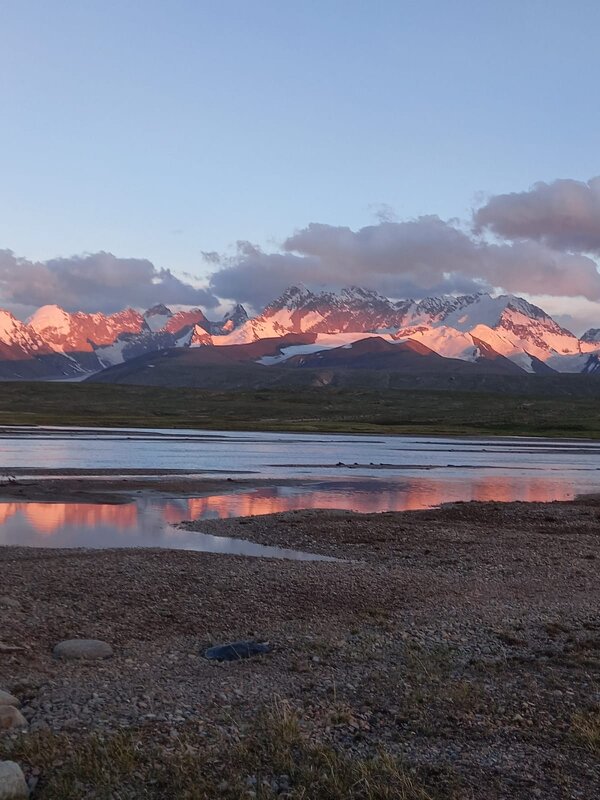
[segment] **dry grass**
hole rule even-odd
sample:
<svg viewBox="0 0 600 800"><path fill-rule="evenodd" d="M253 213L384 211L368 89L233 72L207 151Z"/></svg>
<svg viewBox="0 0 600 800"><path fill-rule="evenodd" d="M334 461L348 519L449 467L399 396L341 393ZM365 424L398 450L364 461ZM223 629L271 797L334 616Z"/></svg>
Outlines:
<svg viewBox="0 0 600 800"><path fill-rule="evenodd" d="M103 735L91 734L80 736L46 733L24 735L10 745L5 745L0 755L18 760L25 768L41 768L41 780L33 796L38 800L161 800L168 797L174 800L207 800L217 797L232 800L251 797L268 800L278 797L290 800L350 800L430 800L460 796L445 783L444 795L427 786L428 781L407 768L401 761L385 752L367 759L321 742L308 735L298 714L286 702L278 702L262 713L250 728L234 725L216 727L208 731L190 725L176 734L148 729Z"/></svg>
<svg viewBox="0 0 600 800"><path fill-rule="evenodd" d="M573 717L572 722L572 732L576 739L584 746L593 753L600 755L600 710L593 710L595 711L580 712Z"/></svg>

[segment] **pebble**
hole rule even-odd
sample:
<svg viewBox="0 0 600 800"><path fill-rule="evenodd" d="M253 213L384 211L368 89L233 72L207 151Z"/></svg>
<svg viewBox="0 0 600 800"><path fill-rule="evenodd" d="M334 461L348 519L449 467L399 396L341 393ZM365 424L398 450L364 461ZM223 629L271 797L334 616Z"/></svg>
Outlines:
<svg viewBox="0 0 600 800"><path fill-rule="evenodd" d="M109 644L101 640L87 639L72 639L65 640L56 645L53 651L53 656L58 659L75 660L79 659L88 660L95 660L109 658L113 656L113 649Z"/></svg>
<svg viewBox="0 0 600 800"><path fill-rule="evenodd" d="M29 789L22 771L18 764L12 761L0 761L0 800L24 800L29 797Z"/></svg>
<svg viewBox="0 0 600 800"><path fill-rule="evenodd" d="M18 708L20 705L20 701L16 697L9 693L0 689L0 706L13 706Z"/></svg>
<svg viewBox="0 0 600 800"><path fill-rule="evenodd" d="M0 731L5 731L25 727L28 725L27 721L18 709L11 705L0 706Z"/></svg>

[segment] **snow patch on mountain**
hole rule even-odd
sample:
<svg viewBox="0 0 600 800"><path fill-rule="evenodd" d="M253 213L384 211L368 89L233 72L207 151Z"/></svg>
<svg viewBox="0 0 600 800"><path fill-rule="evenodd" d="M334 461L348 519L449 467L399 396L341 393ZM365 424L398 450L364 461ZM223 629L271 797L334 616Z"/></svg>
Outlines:
<svg viewBox="0 0 600 800"><path fill-rule="evenodd" d="M315 353L319 351L341 347L350 347L359 340L366 338L381 338L391 343L395 341L391 335L373 335L373 337L365 337L363 334L359 336L355 333L340 333L336 334L317 334L314 343L288 346L281 349L281 354L274 356L264 356L256 362L266 366L270 366L281 363L296 355L303 355ZM215 340L215 344L219 345L221 342Z"/></svg>
<svg viewBox="0 0 600 800"><path fill-rule="evenodd" d="M558 372L569 373L591 372L595 371L594 366L597 361L598 353L581 353L570 355L553 355L546 359L545 364Z"/></svg>
<svg viewBox="0 0 600 800"><path fill-rule="evenodd" d="M470 361L475 361L478 356L478 349L471 335L453 329L444 325L436 328L423 329L409 332L405 337L400 330L395 338L399 341L418 341L441 356Z"/></svg>

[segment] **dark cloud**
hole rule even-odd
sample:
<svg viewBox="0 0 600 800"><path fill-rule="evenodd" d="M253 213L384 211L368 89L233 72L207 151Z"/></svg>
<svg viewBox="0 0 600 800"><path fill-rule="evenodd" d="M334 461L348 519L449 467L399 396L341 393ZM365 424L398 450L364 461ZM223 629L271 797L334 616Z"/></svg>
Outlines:
<svg viewBox="0 0 600 800"><path fill-rule="evenodd" d="M237 254L232 258L221 260L221 268L211 275L210 287L215 294L247 303L255 308L261 308L290 285L299 282L314 286L340 287L355 284L366 286L393 297L419 297L424 295L457 291L469 292L489 288L490 284L477 275L475 245L465 234L435 217L424 217L415 221L402 223L384 222L353 231L349 228L313 223L284 242L281 253L267 253L248 242L238 242Z"/></svg>
<svg viewBox="0 0 600 800"><path fill-rule="evenodd" d="M392 297L421 297L428 294L478 291L496 286L512 292L539 293L561 296L583 296L595 300L600 298L600 275L593 260L585 256L559 252L535 241L495 244L471 235L433 215L406 222L385 221L354 231L349 228L314 223L285 240L280 253L267 253L247 242L238 243L238 253L231 259L221 259L221 267L211 275L210 286L215 294L248 303L256 308L263 306L293 282L336 287L352 284L360 284Z"/></svg>
<svg viewBox="0 0 600 800"><path fill-rule="evenodd" d="M530 191L492 196L474 215L476 231L489 231L505 239L513 240L526 239L538 241L556 249L566 251L570 250L600 254L600 177L595 177L586 183L569 179L557 180L551 183L536 183Z"/></svg>
<svg viewBox="0 0 600 800"><path fill-rule="evenodd" d="M47 304L57 304L68 310L75 310L112 312L128 306L149 307L159 302L178 304L200 305L211 308L218 304L218 300L206 289L199 289L177 278L170 270L158 268L146 259L118 258L106 252L56 259L44 262L34 262L15 256L11 250L0 250L0 300L3 305L41 306Z"/></svg>

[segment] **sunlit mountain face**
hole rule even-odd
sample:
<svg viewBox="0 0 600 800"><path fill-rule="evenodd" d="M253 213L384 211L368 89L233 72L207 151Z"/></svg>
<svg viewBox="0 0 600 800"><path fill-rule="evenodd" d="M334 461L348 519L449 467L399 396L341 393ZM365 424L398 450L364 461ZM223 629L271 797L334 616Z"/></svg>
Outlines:
<svg viewBox="0 0 600 800"><path fill-rule="evenodd" d="M58 306L43 306L26 323L0 309L0 378L82 378L145 355L184 348L221 348L220 363L239 362L239 350L228 349L264 341L281 341L281 347L266 355L248 350L248 358L263 366L318 367L327 351L338 350L335 358L339 366L350 369L362 367L356 360L356 344L366 338L379 338L389 345L420 346L422 356L430 354L498 372L558 373L587 373L600 372L600 329L591 329L579 337L559 325L550 315L525 300L512 295L492 296L486 293L458 296L429 297L422 300L391 300L365 288L351 287L339 291L315 292L303 286L292 286L252 319L239 304L217 322L210 321L200 308L174 312L165 305L157 305L142 314L130 308L112 315L67 312ZM391 350L384 368L393 368L398 351ZM308 337L292 347L287 340L291 335Z"/></svg>

